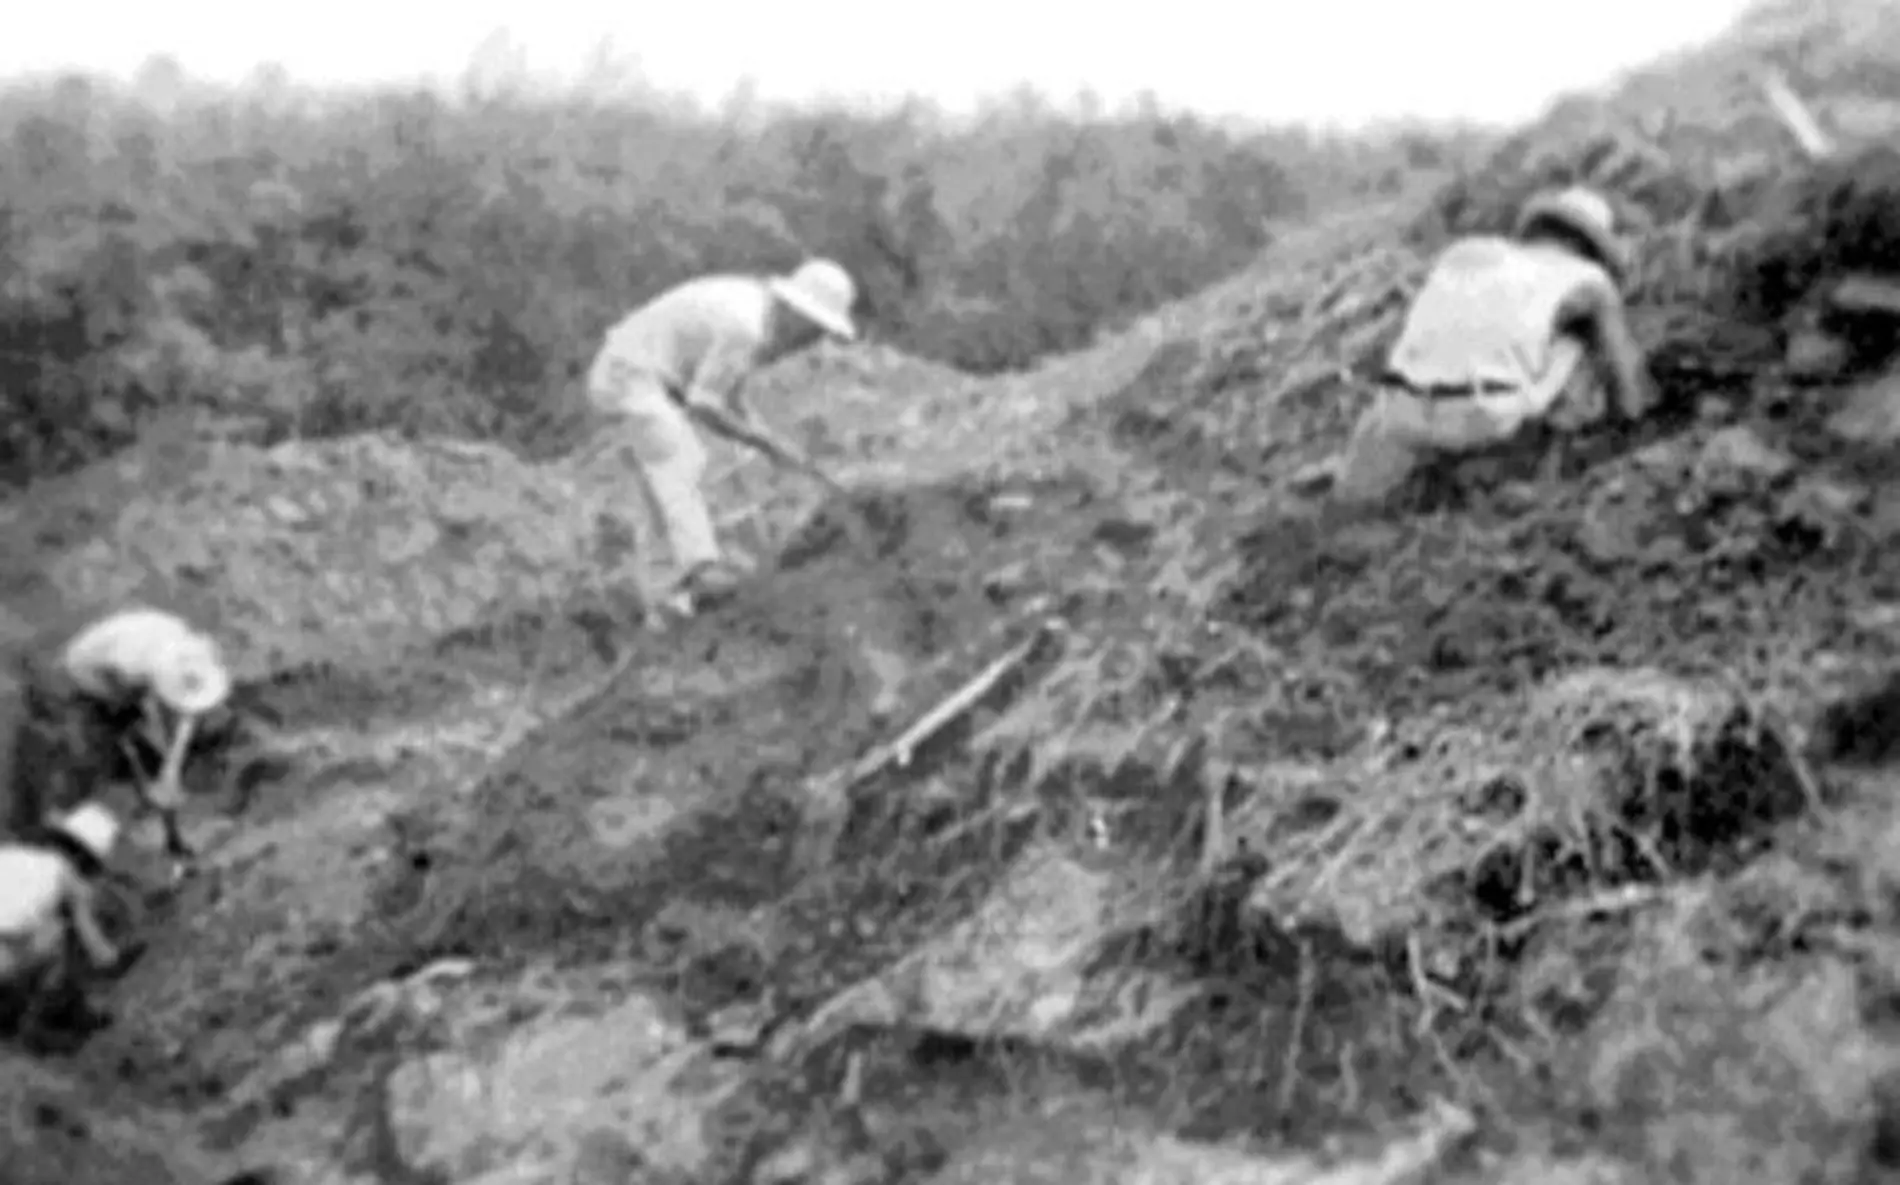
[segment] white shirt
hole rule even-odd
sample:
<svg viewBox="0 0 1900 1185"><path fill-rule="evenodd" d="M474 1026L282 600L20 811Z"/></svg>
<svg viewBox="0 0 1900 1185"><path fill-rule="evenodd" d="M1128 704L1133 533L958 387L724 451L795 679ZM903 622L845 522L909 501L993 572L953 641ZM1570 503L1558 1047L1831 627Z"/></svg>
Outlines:
<svg viewBox="0 0 1900 1185"><path fill-rule="evenodd" d="M65 857L51 850L20 844L0 845L0 980L49 962L60 954L65 936L65 921L62 908L71 892L75 872Z"/></svg>
<svg viewBox="0 0 1900 1185"><path fill-rule="evenodd" d="M1392 369L1419 388L1495 382L1537 415L1548 409L1569 384L1586 354L1581 342L1559 330L1558 316L1564 304L1582 287L1611 283L1599 264L1551 244L1526 244L1496 236L1475 236L1454 243L1438 257L1424 286L1414 300L1389 360Z"/></svg>

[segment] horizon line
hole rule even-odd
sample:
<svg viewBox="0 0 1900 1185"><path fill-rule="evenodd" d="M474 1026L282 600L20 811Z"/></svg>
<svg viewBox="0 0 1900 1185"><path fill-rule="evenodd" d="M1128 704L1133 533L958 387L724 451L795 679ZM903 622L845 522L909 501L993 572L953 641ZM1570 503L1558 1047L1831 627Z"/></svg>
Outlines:
<svg viewBox="0 0 1900 1185"><path fill-rule="evenodd" d="M1322 137L1375 138L1413 134L1496 136L1527 126L1565 102L1610 90L1642 65L1623 70L1599 84L1554 95L1521 119L1460 116L1375 115L1352 119L1277 118L1255 113L1214 111L1166 98L1151 89L1110 98L1088 85L1064 91L1026 79L971 95L963 104L921 92L814 92L796 96L762 96L757 78L741 77L716 97L648 80L635 64L619 63L574 73L486 68L478 51L456 77L424 72L405 77L319 82L299 78L277 63L262 62L239 81L189 70L170 53L153 54L132 71L80 66L52 67L0 75L0 99L57 89L78 81L168 116L192 109L258 102L303 111L428 93L457 109L513 99L535 107L581 102L602 108L627 107L695 121L745 123L834 114L876 118L912 114L949 127L981 123L1017 112L1085 122L1131 122L1146 119L1183 119L1233 133L1304 132Z"/></svg>

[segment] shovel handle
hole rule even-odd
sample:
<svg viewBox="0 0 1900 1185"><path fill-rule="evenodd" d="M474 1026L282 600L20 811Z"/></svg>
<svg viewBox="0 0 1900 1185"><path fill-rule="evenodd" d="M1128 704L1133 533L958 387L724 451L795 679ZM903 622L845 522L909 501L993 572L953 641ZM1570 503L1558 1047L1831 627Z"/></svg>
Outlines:
<svg viewBox="0 0 1900 1185"><path fill-rule="evenodd" d="M814 465L807 469L807 473L831 493L843 497L850 495L847 487L823 470Z"/></svg>

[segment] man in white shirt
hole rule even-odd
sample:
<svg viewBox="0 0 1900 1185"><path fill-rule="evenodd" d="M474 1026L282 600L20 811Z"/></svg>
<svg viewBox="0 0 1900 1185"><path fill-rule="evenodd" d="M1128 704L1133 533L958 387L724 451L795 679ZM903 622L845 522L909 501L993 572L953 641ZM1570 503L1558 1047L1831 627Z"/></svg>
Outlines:
<svg viewBox="0 0 1900 1185"><path fill-rule="evenodd" d="M113 974L124 970L130 952L109 939L99 913L99 886L121 830L117 818L102 804L91 800L72 812L51 818L33 841L0 839L0 997L10 1005L1 1021L18 1029L30 1041L43 1036L39 1022L55 1018L84 1030L106 1019L86 1001L83 984L89 973Z"/></svg>
<svg viewBox="0 0 1900 1185"><path fill-rule="evenodd" d="M205 728L207 720L229 703L234 681L216 641L173 613L139 605L98 617L70 635L56 636L46 652L27 655L18 672L17 718L4 738L6 767L0 774L0 834L30 838L49 823L119 785L131 785L145 806L157 811L164 823L167 849L183 870L192 857L178 830L177 813L185 802L184 771L191 760L220 739Z"/></svg>
<svg viewBox="0 0 1900 1185"><path fill-rule="evenodd" d="M724 559L702 488L708 457L695 425L765 454L780 465L836 486L802 451L761 422L741 397L746 380L757 370L826 336L845 341L857 340L851 309L858 298L855 283L839 264L815 258L787 276L712 275L685 281L630 313L610 330L587 376L588 403L595 412L615 418L604 446L632 463L653 525L670 550L674 575L662 583L661 602L682 615L733 591L738 578ZM589 448L590 463L602 450Z"/></svg>
<svg viewBox="0 0 1900 1185"><path fill-rule="evenodd" d="M1654 403L1641 350L1630 331L1622 294L1627 267L1609 202L1593 190L1574 188L1533 198L1521 212L1513 237L1471 235L1443 250L1411 307L1389 360L1381 389L1331 470L1333 496L1344 501L1378 501L1395 490L1430 456L1475 451L1508 441L1527 425L1539 421L1572 431L1603 416L1608 401L1628 420L1639 419Z"/></svg>

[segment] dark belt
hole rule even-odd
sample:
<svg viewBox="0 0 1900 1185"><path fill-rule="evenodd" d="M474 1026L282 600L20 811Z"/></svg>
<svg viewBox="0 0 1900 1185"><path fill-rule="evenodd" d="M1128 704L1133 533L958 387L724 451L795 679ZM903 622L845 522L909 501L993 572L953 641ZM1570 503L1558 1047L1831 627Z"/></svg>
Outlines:
<svg viewBox="0 0 1900 1185"><path fill-rule="evenodd" d="M1380 378L1383 383L1427 400L1451 400L1474 397L1480 395L1507 394L1519 390L1515 386L1494 380L1485 380L1473 383L1451 384L1419 384L1395 371L1385 371Z"/></svg>

